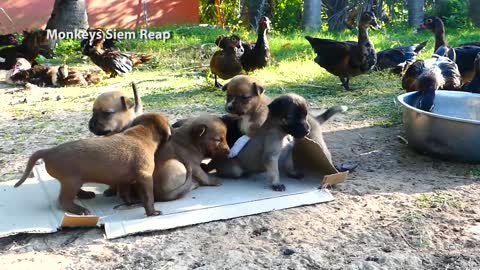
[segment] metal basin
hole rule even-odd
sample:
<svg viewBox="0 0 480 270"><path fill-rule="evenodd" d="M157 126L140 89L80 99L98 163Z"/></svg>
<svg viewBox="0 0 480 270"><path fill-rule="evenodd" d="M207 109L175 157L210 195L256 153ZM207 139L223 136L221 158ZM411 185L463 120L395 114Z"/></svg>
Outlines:
<svg viewBox="0 0 480 270"><path fill-rule="evenodd" d="M413 107L419 97L418 92L412 92L400 95L396 98L403 108L403 123L407 139L409 145L419 152L428 154L435 157L456 161L476 163L480 163L480 94L474 94L466 92L454 91L444 91L438 90L435 97L434 108L431 112L426 112Z"/></svg>

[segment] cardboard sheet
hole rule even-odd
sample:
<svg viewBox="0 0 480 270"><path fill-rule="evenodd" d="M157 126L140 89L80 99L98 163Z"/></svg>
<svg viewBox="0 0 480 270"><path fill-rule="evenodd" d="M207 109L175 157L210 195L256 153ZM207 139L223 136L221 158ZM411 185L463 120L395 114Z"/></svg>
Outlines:
<svg viewBox="0 0 480 270"><path fill-rule="evenodd" d="M57 207L57 198L59 190L59 182L48 175L43 165L36 165L35 170L35 178L28 179L20 188L13 188L14 182L0 182L0 216L9 218L2 218L0 222L0 237L23 232L34 233L52 233L64 226L84 226L105 225L106 238L115 238L141 232L169 229L184 226L262 213L282 209L331 201L333 197L329 192L323 189L318 189L323 178L312 177L299 180L283 178L282 182L287 188L287 192L276 192L271 190L262 174L249 179L233 180L225 179L222 186L216 187L201 187L188 194L184 199L168 202L160 202L155 204L156 209L162 211L163 215L155 217L145 217L144 208L138 205L130 208L123 206L119 198L107 198L101 194L106 187L105 185L85 185L84 189L97 192L97 197L90 200L79 200L78 203L90 210L94 216L83 216L67 215Z"/></svg>

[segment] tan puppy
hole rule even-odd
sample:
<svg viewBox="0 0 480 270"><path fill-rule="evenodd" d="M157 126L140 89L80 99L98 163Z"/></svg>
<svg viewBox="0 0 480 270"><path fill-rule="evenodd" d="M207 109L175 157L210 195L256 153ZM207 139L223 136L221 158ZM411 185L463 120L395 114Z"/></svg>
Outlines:
<svg viewBox="0 0 480 270"><path fill-rule="evenodd" d="M134 96L134 100L126 97L122 91L112 91L103 93L96 98L93 107L93 113L91 118L89 121L89 130L96 135L100 136L109 135L121 132L130 126L135 116L140 115L143 111L142 105L137 90L135 83L132 83L132 87Z"/></svg>
<svg viewBox="0 0 480 270"><path fill-rule="evenodd" d="M98 136L109 136L121 132L130 127L134 118L143 113L143 107L137 89L136 84L132 82L132 87L134 99L126 98L123 92L117 91L105 92L98 96L95 101L93 107L93 113L91 118L89 121L89 130L94 134ZM92 198L96 195L92 192L88 192L80 190L78 197L84 199ZM104 191L104 196L113 196L117 194L117 191L115 187L111 187Z"/></svg>
<svg viewBox="0 0 480 270"><path fill-rule="evenodd" d="M152 176L155 165L154 157L156 149L161 147L170 139L171 131L166 117L158 113L148 113L137 117L133 123L133 127L121 133L106 137L99 137L86 139L65 143L49 149L39 150L32 155L27 163L27 167L22 177L14 186L19 187L29 175L38 159L43 159L48 173L60 181L61 187L59 198L59 205L65 211L81 215L90 213L88 210L74 203L75 196L85 182L92 182L118 186L123 194L128 194L130 190L130 185L136 183L141 189L141 195L147 216L157 215L161 213L154 209L153 181Z"/></svg>
<svg viewBox="0 0 480 270"><path fill-rule="evenodd" d="M304 138L311 130L310 126L307 120L308 114L308 105L303 97L293 94L288 94L279 97L274 100L268 106L269 112L266 120L260 128L258 128L254 135L238 155L234 158L221 160L213 160L209 166L215 168L219 176L237 178L247 174L266 172L269 181L273 190L278 191L285 191L285 186L280 183L279 170L279 159L282 152L284 139L287 135L291 135L296 139Z"/></svg>
<svg viewBox="0 0 480 270"><path fill-rule="evenodd" d="M253 136L266 119L268 114L268 104L270 103L270 99L264 95L264 89L259 81L247 75L239 75L232 78L230 82L224 85L223 90L226 91L227 98L225 108L226 112L240 117L239 124L239 128L244 135Z"/></svg>
<svg viewBox="0 0 480 270"><path fill-rule="evenodd" d="M155 160L154 182L155 200L162 201L173 200L179 198L199 185L210 186L215 186L220 184L218 180L213 178L203 171L201 167L201 161L207 158L225 159L229 153L229 148L226 141L226 128L220 117L209 115L203 115L185 121L181 126L173 130L172 139L161 149L156 153Z"/></svg>

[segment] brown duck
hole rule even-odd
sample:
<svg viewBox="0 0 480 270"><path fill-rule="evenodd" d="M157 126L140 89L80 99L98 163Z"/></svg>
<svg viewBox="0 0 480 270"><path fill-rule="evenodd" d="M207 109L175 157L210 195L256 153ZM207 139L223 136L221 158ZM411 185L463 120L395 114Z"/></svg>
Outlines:
<svg viewBox="0 0 480 270"><path fill-rule="evenodd" d="M217 76L224 80L229 79L241 73L243 69L240 58L243 54L244 50L239 37L233 34L229 39L223 36L219 36L215 42L222 50L215 52L211 59L210 64L210 68L215 77L215 87L223 87L219 82L218 84Z"/></svg>
<svg viewBox="0 0 480 270"><path fill-rule="evenodd" d="M350 78L356 76L366 73L376 64L376 55L374 47L368 36L368 28L371 26L376 29L380 28L376 20L374 13L368 11L362 13L358 26L359 30L358 37L358 43L352 42L344 42L326 39L315 38L308 36L305 37L309 42L317 55L314 61L330 73L339 77L342 84L345 90L350 90L349 83Z"/></svg>

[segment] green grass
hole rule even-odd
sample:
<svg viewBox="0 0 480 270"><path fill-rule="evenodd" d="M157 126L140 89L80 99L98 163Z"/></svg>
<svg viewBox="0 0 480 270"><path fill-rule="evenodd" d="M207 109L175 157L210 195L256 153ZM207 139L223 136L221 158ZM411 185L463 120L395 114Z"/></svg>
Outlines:
<svg viewBox="0 0 480 270"><path fill-rule="evenodd" d="M288 92L293 92L304 95L314 107L325 107L339 104L349 106L353 120L369 120L375 125L390 126L399 124L401 120L399 109L395 106L393 100L398 94L402 93L400 77L384 72L374 72L353 78L350 82L355 91L349 92L343 91L338 78L330 74L313 62L314 53L304 36L308 35L339 40L356 40L356 34L351 31L336 33L295 32L287 34L271 31L269 41L273 58L270 66L250 74L265 83L268 95L273 96ZM167 41L149 41L133 40L123 41L118 45L122 50L154 54L156 59L124 77L103 80L100 86L131 81L139 81L139 87L146 107L150 110L162 110L175 114L186 114L198 111L211 111L222 112L224 97L222 91L213 87L213 81L208 70L209 59L216 49L213 43L216 37L221 34L230 34L228 31L209 26L205 27L195 26L172 26L151 29L156 31L173 30L173 38ZM433 34L426 32L414 34L413 29L400 25L385 27L379 31L370 31L370 36L377 50L429 40L428 46L421 52L420 58L427 58L433 51ZM33 108L25 108L32 105L18 105L13 107L20 115L26 110L74 110L89 110L90 105L78 106L79 103L89 104L96 94L95 90L82 88L69 88L62 102L48 101ZM79 41L61 41L57 49L58 58L47 61L53 63L65 63L81 69L93 69L93 64L79 53ZM452 46L463 42L480 40L479 29L457 29L446 34ZM257 37L255 33L241 30L236 32L245 40L252 41ZM125 84L121 89L130 92L129 85Z"/></svg>

